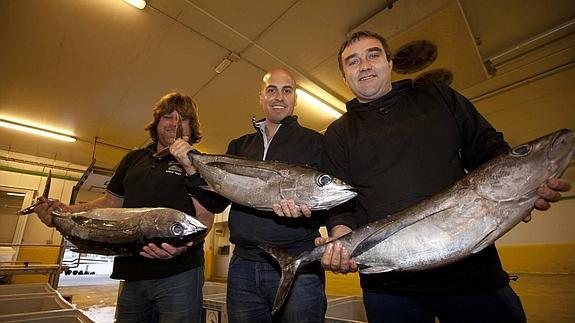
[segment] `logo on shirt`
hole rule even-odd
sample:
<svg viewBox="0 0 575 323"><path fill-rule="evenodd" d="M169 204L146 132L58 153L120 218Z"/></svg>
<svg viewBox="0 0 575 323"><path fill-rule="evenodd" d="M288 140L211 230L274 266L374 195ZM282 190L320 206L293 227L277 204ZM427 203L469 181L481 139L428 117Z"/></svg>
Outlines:
<svg viewBox="0 0 575 323"><path fill-rule="evenodd" d="M185 171L178 162L174 161L170 161L166 170L166 173L168 173L176 175L181 176L185 175Z"/></svg>

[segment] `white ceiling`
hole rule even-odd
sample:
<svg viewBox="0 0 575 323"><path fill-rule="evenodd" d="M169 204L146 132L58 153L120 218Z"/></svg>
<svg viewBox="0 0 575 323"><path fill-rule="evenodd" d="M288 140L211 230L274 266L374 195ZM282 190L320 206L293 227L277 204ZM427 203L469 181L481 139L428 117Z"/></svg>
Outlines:
<svg viewBox="0 0 575 323"><path fill-rule="evenodd" d="M138 10L119 0L58 0L44 1L0 0L0 117L25 121L69 131L81 140L65 144L0 128L0 149L88 166L94 156L98 167L113 169L127 150L115 147L140 148L149 138L143 127L150 121L152 105L164 94L176 90L192 96L198 102L204 138L197 148L205 152L222 153L230 140L251 130L250 116L263 117L257 96L261 78L269 68L283 66L293 71L300 85L327 102L345 101L353 97L342 81L337 66L337 53L341 40L350 30L369 29L387 36L393 51L413 40L427 39L438 46L438 59L426 69L447 68L454 73L453 86L475 102L478 108L515 144L557 128L575 127L575 45L575 3L571 0L529 1L427 0L372 1L326 0L229 1L209 0L150 0L145 10ZM333 119L301 101L296 110L303 125L322 131ZM213 69L231 52L241 56L219 75ZM413 75L393 75L394 79L417 76ZM486 60L493 69L491 75L485 64Z"/></svg>

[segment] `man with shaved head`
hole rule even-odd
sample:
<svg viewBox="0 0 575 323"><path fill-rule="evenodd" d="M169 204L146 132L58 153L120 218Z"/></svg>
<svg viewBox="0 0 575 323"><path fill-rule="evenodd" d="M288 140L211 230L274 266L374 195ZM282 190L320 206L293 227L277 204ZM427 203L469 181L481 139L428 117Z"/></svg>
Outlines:
<svg viewBox="0 0 575 323"><path fill-rule="evenodd" d="M319 264L307 268L298 275L294 283L294 289L286 301L285 307L272 318L271 311L281 274L277 263L257 247L261 244L273 245L286 250L295 256L304 251L314 249L314 239L319 236L319 223L316 219L295 218L302 214L292 201L281 201L273 209L284 209L287 216L277 217L272 211L266 212L260 211L233 203L229 217L230 240L235 246L228 273L227 304L229 322L323 322L326 308L326 298L324 288L324 272ZM252 121L255 132L240 137L230 142L227 153L257 160L274 160L294 164L306 165L317 168L321 159L322 137L319 133L301 126L293 113L297 101L295 80L289 71L282 69L272 69L263 77L259 95L259 99L265 118L258 121L254 117Z"/></svg>

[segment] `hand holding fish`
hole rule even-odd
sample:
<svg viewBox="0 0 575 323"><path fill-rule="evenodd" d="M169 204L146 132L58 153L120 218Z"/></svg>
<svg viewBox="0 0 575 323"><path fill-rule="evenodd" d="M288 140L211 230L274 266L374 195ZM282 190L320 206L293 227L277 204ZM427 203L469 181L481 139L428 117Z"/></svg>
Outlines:
<svg viewBox="0 0 575 323"><path fill-rule="evenodd" d="M314 240L315 245L318 246L328 244L321 258L321 262L324 269L337 273L346 274L350 272L358 272L358 267L354 260L350 258L350 255L346 248L342 246L341 242L337 241L330 243L328 243L352 231L349 227L342 225L338 225L331 229L331 237L326 238L320 236Z"/></svg>
<svg viewBox="0 0 575 323"><path fill-rule="evenodd" d="M191 161L188 157L188 152L193 151L192 146L188 142L189 138L188 136L184 136L175 140L169 147L169 151L177 160L184 169L187 175L191 175L197 172Z"/></svg>
<svg viewBox="0 0 575 323"><path fill-rule="evenodd" d="M142 250L139 254L144 257L151 259L170 259L182 253L186 252L187 248L192 246L194 242L188 242L185 246L179 247L174 247L167 243L162 243L160 247L153 243L150 243L142 248Z"/></svg>
<svg viewBox="0 0 575 323"><path fill-rule="evenodd" d="M34 206L34 211L38 216L42 222L46 225L50 227L54 227L53 219L53 215L52 215L54 211L60 212L64 211L68 211L69 206L63 203L58 200L52 200L42 196L38 198L38 203Z"/></svg>
<svg viewBox="0 0 575 323"><path fill-rule="evenodd" d="M311 211L308 206L303 204L301 205L296 205L293 199L286 200L281 200L279 204L272 204L272 208L275 214L281 217L287 217L296 218L304 216L305 217L311 217Z"/></svg>
<svg viewBox="0 0 575 323"><path fill-rule="evenodd" d="M535 208L539 210L546 210L550 208L550 202L558 202L562 195L558 192L568 192L571 188L571 184L567 180L558 178L553 178L546 181L545 185L540 187L537 192L540 198L535 202Z"/></svg>
<svg viewBox="0 0 575 323"><path fill-rule="evenodd" d="M545 184L538 188L537 193L540 198L535 202L534 207L536 209L542 211L548 210L551 206L550 202L551 203L559 201L562 195L558 192L568 192L571 188L571 184L566 180L559 178L553 178L547 180ZM523 222L529 222L531 219L531 214L523 219Z"/></svg>

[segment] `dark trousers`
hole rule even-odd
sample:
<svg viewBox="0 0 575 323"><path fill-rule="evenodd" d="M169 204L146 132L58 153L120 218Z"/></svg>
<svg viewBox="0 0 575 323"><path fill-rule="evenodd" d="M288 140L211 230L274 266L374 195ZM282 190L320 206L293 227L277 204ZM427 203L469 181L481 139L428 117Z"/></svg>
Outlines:
<svg viewBox="0 0 575 323"><path fill-rule="evenodd" d="M165 278L130 282L125 283L118 300L118 322L147 322L151 323L162 322L170 323L175 322L201 322L202 304L203 300L202 295L202 291L204 279L203 272L203 266L201 266L179 274Z"/></svg>
<svg viewBox="0 0 575 323"><path fill-rule="evenodd" d="M229 323L260 323L283 322L296 322L300 323L309 322L323 322L326 309L326 300L323 273L301 273L297 274L294 284L282 310L272 318L271 311L277 289L279 285L280 277L279 269L266 262L258 262L247 260L234 256L230 263L228 275L227 296L227 311Z"/></svg>
<svg viewBox="0 0 575 323"><path fill-rule="evenodd" d="M520 299L509 285L501 288L484 292L454 295L427 297L408 297L383 294L364 291L363 295L367 316L370 323L434 323L436 316L441 323L457 323L461 322L494 323L498 322L513 323L523 323L527 320Z"/></svg>

